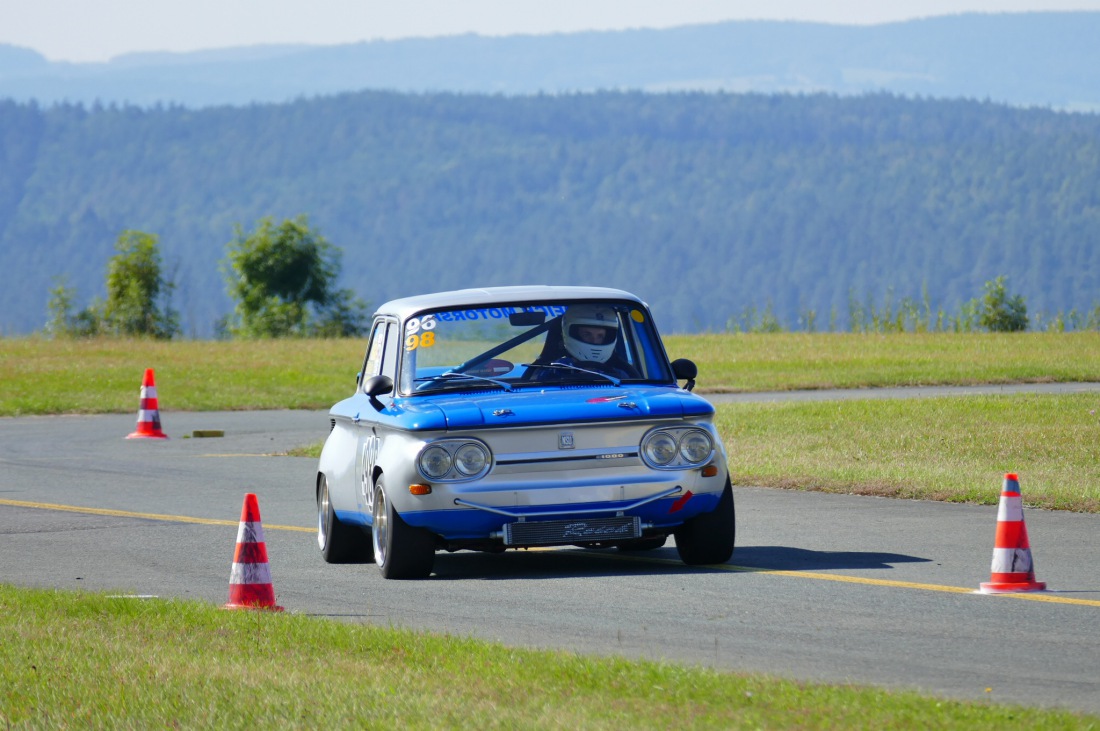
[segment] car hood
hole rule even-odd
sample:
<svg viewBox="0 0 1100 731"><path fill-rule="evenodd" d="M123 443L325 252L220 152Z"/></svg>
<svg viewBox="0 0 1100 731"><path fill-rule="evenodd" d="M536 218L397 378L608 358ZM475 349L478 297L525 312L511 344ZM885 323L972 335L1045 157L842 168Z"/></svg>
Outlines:
<svg viewBox="0 0 1100 731"><path fill-rule="evenodd" d="M585 387L507 392L455 393L399 399L394 405L402 413L409 429L459 429L483 427L501 427L564 423L693 417L714 414L714 407L703 398L677 387L650 386L597 388Z"/></svg>

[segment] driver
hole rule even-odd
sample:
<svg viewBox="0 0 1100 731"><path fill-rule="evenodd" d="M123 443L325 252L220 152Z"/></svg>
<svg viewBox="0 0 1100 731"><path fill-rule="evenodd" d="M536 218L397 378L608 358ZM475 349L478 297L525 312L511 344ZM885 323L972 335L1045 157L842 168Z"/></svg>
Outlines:
<svg viewBox="0 0 1100 731"><path fill-rule="evenodd" d="M553 361L551 365L569 365L605 374L620 379L638 377L630 374L635 370L614 353L619 338L620 324L616 311L611 306L596 304L578 304L570 306L562 317L562 336L566 355ZM546 376L551 369L542 369L539 376ZM559 372L553 375L560 378L565 373Z"/></svg>
<svg viewBox="0 0 1100 731"><path fill-rule="evenodd" d="M562 332L565 349L571 357L577 360L594 364L603 364L608 362L614 351L619 329L618 317L612 308L599 305L573 305L567 310L562 319Z"/></svg>

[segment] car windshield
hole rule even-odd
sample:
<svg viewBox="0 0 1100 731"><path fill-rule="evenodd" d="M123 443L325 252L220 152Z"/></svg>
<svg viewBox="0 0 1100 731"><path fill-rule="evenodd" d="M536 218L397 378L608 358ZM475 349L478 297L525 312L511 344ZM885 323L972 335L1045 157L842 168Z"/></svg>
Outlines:
<svg viewBox="0 0 1100 731"><path fill-rule="evenodd" d="M400 390L407 395L461 389L502 389L508 391L534 386L590 384L617 385L641 382L673 383L670 367L648 311L636 302L604 301L511 303L475 308L452 308L419 312L404 323L403 352Z"/></svg>

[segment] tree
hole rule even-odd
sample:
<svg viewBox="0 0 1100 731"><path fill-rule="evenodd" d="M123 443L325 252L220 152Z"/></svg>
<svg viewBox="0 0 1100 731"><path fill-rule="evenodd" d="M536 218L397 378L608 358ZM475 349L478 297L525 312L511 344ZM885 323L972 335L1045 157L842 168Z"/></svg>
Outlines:
<svg viewBox="0 0 1100 731"><path fill-rule="evenodd" d="M178 315L170 306L171 295L175 285L163 277L157 236L139 231L127 230L122 232L115 246L117 253L108 263L107 284L107 295L102 314L104 330L120 335L170 338L179 332ZM163 299L163 307L157 303Z"/></svg>
<svg viewBox="0 0 1100 731"><path fill-rule="evenodd" d="M349 336L363 334L366 305L349 290L335 290L331 287L340 270L340 251L310 227L305 216L301 215L292 220L288 219L276 226L270 216L260 220L255 231L247 235L238 224L223 267L230 296L237 302L233 316L226 322L226 329L232 335L248 337L323 336Z"/></svg>
<svg viewBox="0 0 1100 731"><path fill-rule="evenodd" d="M992 332L1018 332L1026 330L1028 325L1027 309L1023 297L1019 294L1009 297L1006 291L1005 277L1001 275L994 280L985 282L985 294L980 304L979 317L980 325Z"/></svg>
<svg viewBox="0 0 1100 731"><path fill-rule="evenodd" d="M46 333L55 337L72 335L74 320L72 313L72 309L75 292L67 283L67 278L63 276L54 277L54 286L49 291L49 297L47 307L49 315L46 325Z"/></svg>
<svg viewBox="0 0 1100 731"><path fill-rule="evenodd" d="M98 298L88 307L73 314L75 290L69 286L66 276L56 277L54 287L49 290L47 332L56 337L86 337L105 333L130 336L149 336L168 339L179 333L179 317L169 304L175 284L165 279L161 272L161 262L157 236L138 231L126 230L121 233L114 247L118 253L108 262L106 302Z"/></svg>
<svg viewBox="0 0 1100 731"><path fill-rule="evenodd" d="M314 333L319 337L338 338L363 336L366 331L367 306L363 301L355 297L351 289L341 289L331 295L328 302L320 313L320 318Z"/></svg>
<svg viewBox="0 0 1100 731"><path fill-rule="evenodd" d="M73 308L76 294L74 289L68 285L68 279L63 275L54 278L55 286L49 290L48 308L49 316L46 325L47 334L54 337L83 337L99 335L102 324L102 319L97 309L102 307L99 303L73 314Z"/></svg>

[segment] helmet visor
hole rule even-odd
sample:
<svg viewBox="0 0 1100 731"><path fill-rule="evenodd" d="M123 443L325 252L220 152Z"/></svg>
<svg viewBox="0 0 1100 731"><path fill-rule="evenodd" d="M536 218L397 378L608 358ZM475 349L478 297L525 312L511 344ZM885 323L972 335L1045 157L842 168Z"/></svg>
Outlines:
<svg viewBox="0 0 1100 731"><path fill-rule="evenodd" d="M618 328L604 325L596 325L590 324L578 323L570 326L568 335L576 340L589 345L609 345L615 343L618 333Z"/></svg>

